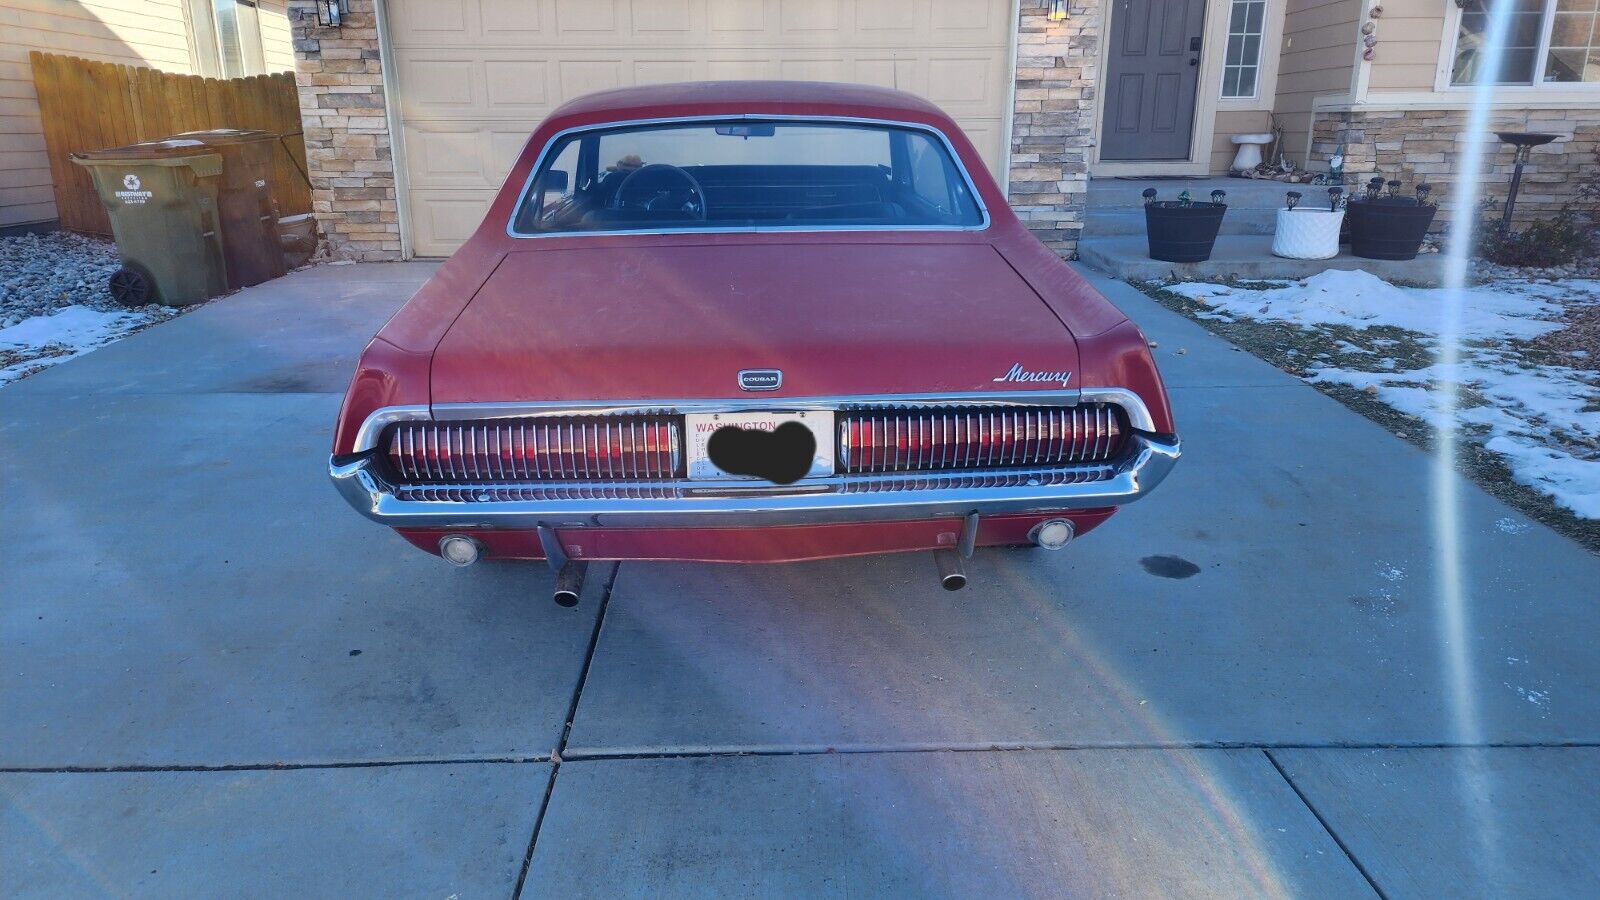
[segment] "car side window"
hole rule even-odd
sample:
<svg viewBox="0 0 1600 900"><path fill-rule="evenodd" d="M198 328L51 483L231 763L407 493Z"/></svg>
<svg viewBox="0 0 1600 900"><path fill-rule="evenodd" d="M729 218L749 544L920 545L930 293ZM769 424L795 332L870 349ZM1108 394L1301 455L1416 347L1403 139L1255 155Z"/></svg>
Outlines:
<svg viewBox="0 0 1600 900"><path fill-rule="evenodd" d="M919 136L911 141L909 150L911 174L911 188L916 195L942 214L954 213L954 203L950 188L949 174L946 168L944 154L925 137Z"/></svg>
<svg viewBox="0 0 1600 900"><path fill-rule="evenodd" d="M579 147L578 142L569 142L546 167L534 187L540 202L536 217L537 221L548 222L570 205L577 189L577 171Z"/></svg>

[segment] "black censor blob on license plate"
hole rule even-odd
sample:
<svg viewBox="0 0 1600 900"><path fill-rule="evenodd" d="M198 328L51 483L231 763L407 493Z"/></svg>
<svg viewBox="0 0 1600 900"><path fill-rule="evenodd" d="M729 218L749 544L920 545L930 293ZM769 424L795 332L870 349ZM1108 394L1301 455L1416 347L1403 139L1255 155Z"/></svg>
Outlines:
<svg viewBox="0 0 1600 900"><path fill-rule="evenodd" d="M818 445L811 429L798 422L783 422L772 430L748 429L733 425L722 426L711 435L706 448L708 457L715 466L729 474L756 476L780 484L791 484L806 476L812 466Z"/></svg>

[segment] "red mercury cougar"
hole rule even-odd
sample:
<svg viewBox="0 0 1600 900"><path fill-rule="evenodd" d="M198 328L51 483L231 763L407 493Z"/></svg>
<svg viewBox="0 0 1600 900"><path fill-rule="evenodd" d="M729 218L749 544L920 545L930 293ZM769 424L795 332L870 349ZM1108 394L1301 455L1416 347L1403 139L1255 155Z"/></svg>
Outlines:
<svg viewBox="0 0 1600 900"><path fill-rule="evenodd" d="M914 550L932 551L947 589L965 584L962 562L977 545L1063 546L1157 486L1180 452L1164 387L1139 329L1026 230L962 132L941 110L909 94L866 86L779 82L721 82L630 88L589 95L562 106L533 133L479 229L365 347L338 419L330 467L334 483L356 509L458 566L483 558L544 559L557 571L556 601L575 604L587 560L785 561Z"/></svg>

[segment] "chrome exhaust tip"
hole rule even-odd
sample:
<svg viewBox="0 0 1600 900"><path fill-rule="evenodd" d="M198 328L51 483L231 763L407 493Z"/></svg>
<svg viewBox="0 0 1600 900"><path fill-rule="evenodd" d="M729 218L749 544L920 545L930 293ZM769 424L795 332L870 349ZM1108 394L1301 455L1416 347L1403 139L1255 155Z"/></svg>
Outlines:
<svg viewBox="0 0 1600 900"><path fill-rule="evenodd" d="M1028 533L1028 539L1043 549L1052 550L1060 550L1075 537L1075 528L1070 520L1058 518L1043 521L1033 526Z"/></svg>
<svg viewBox="0 0 1600 900"><path fill-rule="evenodd" d="M586 574L587 562L568 561L558 570L553 596L554 603L564 608L572 608L578 605Z"/></svg>
<svg viewBox="0 0 1600 900"><path fill-rule="evenodd" d="M474 539L465 535L451 534L440 538L439 547L441 557L450 564L459 567L465 567L474 564L481 557L481 545Z"/></svg>
<svg viewBox="0 0 1600 900"><path fill-rule="evenodd" d="M955 549L941 548L933 551L935 562L940 574L940 584L946 591L956 591L966 586L967 579L961 558Z"/></svg>

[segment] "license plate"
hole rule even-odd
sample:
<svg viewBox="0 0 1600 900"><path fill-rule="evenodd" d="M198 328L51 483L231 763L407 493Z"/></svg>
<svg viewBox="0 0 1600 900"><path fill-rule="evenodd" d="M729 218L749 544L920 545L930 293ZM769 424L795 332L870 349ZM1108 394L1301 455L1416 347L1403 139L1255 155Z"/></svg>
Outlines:
<svg viewBox="0 0 1600 900"><path fill-rule="evenodd" d="M804 412L759 412L691 413L684 416L688 437L687 470L689 479L743 479L761 481L759 477L726 473L713 464L707 455L707 446L711 437L719 428L732 426L753 430L771 431L788 422L798 422L809 429L816 442L816 451L807 477L830 475L834 472L834 455L833 414L828 411Z"/></svg>

